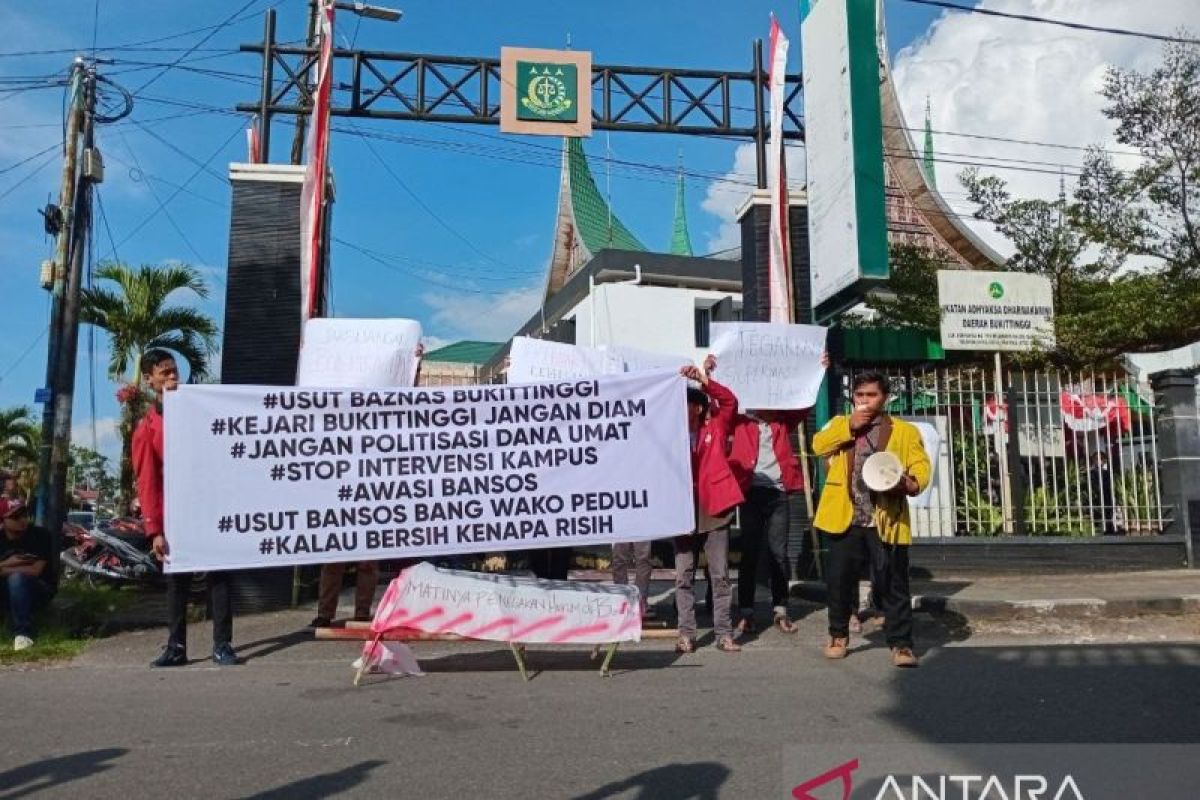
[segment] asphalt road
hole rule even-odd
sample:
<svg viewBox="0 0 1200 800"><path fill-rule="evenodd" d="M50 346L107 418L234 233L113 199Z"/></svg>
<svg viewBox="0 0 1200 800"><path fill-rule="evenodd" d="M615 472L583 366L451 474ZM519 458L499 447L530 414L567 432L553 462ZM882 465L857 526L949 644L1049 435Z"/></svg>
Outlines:
<svg viewBox="0 0 1200 800"><path fill-rule="evenodd" d="M200 662L177 670L151 671L145 667L160 643L161 631L127 634L97 643L72 665L0 672L4 728L0 741L0 798L73 796L93 798L208 797L590 798L650 799L787 797L782 760L799 747L900 742L974 743L993 742L1200 742L1200 622L1196 616L1053 626L970 627L919 618L920 670L893 669L882 643L859 642L847 661L829 664L819 655L824 615L811 606L800 633L790 638L771 630L735 656L704 647L695 655L676 657L669 641L646 642L618 653L613 678L599 678L586 650L533 649L534 680L521 682L507 651L495 645L417 645L426 677L371 680L352 688L353 644L314 642L299 630L311 612L290 612L238 620L236 641L248 663L220 670ZM193 645L206 644L207 626L192 630Z"/></svg>

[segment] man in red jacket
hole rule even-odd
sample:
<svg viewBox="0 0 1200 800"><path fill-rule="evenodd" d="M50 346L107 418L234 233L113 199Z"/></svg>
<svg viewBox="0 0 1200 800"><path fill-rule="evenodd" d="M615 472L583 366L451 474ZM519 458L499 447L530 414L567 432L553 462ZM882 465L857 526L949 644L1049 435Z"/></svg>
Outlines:
<svg viewBox="0 0 1200 800"><path fill-rule="evenodd" d="M676 652L689 653L695 650L696 621L693 583L698 554L701 547L706 554L713 594L714 633L719 651L736 652L742 648L734 641L731 613L732 590L728 575L728 551L729 527L734 511L744 498L728 462L728 440L737 410L737 399L727 388L710 379L707 372L693 366L681 369L682 376L700 384L700 389L688 388L688 422L692 445L692 470L696 508L696 531L675 538L675 590L679 636ZM707 370L714 362L710 356L705 365Z"/></svg>
<svg viewBox="0 0 1200 800"><path fill-rule="evenodd" d="M173 356L168 351L155 349L142 355L140 366L143 379L155 393L155 402L139 423L132 440L132 460L136 477L145 533L152 541L153 552L160 561L168 551L163 519L164 489L163 473L164 449L162 405L165 392L175 390L179 384L178 370ZM168 641L161 654L151 664L152 668L186 665L186 616L188 595L192 576L186 573L167 574ZM231 645L232 633L232 613L229 596L228 573L210 571L207 575L207 586L213 621L213 662L221 666L236 665L238 659Z"/></svg>
<svg viewBox="0 0 1200 800"><path fill-rule="evenodd" d="M784 633L795 633L797 629L787 612L791 564L787 548L790 525L790 505L805 488L802 468L791 442L791 433L807 416L807 410L751 410L737 416L734 421L731 464L746 499L740 510L742 557L739 567L738 588L739 612L738 633L755 633L754 611L758 567L765 541L767 549L774 624ZM822 354L821 367L828 368L828 354Z"/></svg>

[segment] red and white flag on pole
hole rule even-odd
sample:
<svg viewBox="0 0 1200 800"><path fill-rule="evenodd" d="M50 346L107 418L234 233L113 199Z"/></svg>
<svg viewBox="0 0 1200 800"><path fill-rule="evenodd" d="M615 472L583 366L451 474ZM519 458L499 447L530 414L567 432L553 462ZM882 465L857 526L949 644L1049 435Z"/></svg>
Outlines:
<svg viewBox="0 0 1200 800"><path fill-rule="evenodd" d="M301 198L301 274L302 318L306 320L315 314L319 283L319 269L323 240L322 222L327 180L330 103L332 83L334 9L332 0L320 0L321 4L318 29L319 50L308 139L306 143L306 169Z"/></svg>
<svg viewBox="0 0 1200 800"><path fill-rule="evenodd" d="M259 119L257 115L251 119L250 125L246 131L247 136L248 158L248 163L254 164L261 163L261 144L259 128Z"/></svg>
<svg viewBox="0 0 1200 800"><path fill-rule="evenodd" d="M773 323L793 323L792 283L789 252L788 189L782 132L786 85L786 74L789 42L783 33L777 19L771 16L769 76L769 138L767 156L768 184L771 200L771 215L769 233L769 321Z"/></svg>

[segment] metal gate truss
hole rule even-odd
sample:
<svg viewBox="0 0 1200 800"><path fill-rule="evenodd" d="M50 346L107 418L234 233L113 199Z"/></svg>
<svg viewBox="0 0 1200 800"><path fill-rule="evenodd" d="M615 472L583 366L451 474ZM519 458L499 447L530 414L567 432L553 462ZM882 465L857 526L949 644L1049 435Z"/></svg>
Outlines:
<svg viewBox="0 0 1200 800"><path fill-rule="evenodd" d="M763 69L761 43L754 44L754 70L743 72L604 65L592 66L593 125L595 129L753 138L762 142L766 135L767 76ZM501 82L500 59L345 49L333 50L335 85L331 114L345 117L499 125ZM315 49L275 44L273 15L269 15L264 43L241 45L241 51L262 54L261 94L258 102L238 104L237 110L260 115L264 155L268 152L270 121L275 114L299 115L308 113L312 102L311 77L318 59ZM803 141L804 135L800 74L788 76L783 138Z"/></svg>

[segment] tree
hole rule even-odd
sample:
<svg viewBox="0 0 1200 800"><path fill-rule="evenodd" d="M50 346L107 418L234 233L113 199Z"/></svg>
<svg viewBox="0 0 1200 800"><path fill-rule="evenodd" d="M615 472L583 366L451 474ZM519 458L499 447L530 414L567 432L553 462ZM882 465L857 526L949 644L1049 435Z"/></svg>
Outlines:
<svg viewBox="0 0 1200 800"><path fill-rule="evenodd" d="M913 245L893 245L890 250L890 274L884 291L874 292L866 298L865 304L874 314L872 320L846 319L849 327L856 327L867 323L872 327L897 328L913 328L934 333L940 329L940 312L937 293L937 271L945 266L944 260L928 249Z"/></svg>
<svg viewBox="0 0 1200 800"><path fill-rule="evenodd" d="M112 473L111 466L107 457L89 448L71 444L68 465L71 482L75 487L85 487L98 493L97 506L101 503L110 504L119 490L119 483Z"/></svg>
<svg viewBox="0 0 1200 800"><path fill-rule="evenodd" d="M162 267L142 266L135 269L119 263L107 263L95 272L100 285L83 290L81 320L106 330L110 341L109 375L115 381L128 383L117 395L123 405L121 428L122 452L120 474L121 508L126 510L132 497L133 474L130 457L133 430L144 409L145 395L137 388L140 381L138 372L140 355L149 349L161 348L172 352L188 366L190 380L200 380L207 374L218 330L216 323L200 310L166 303L176 292L190 292L202 298L208 297L208 288L199 273L191 266L180 264ZM115 291L105 284L115 284Z"/></svg>
<svg viewBox="0 0 1200 800"><path fill-rule="evenodd" d="M30 461L36 462L38 458L37 445L40 439L38 429L29 408L19 406L0 410L0 464L7 468L15 469Z"/></svg>
<svg viewBox="0 0 1200 800"><path fill-rule="evenodd" d="M1200 45L1172 41L1164 47L1163 63L1148 74L1113 67L1108 70L1101 93L1109 102L1103 113L1117 122L1116 141L1139 152L1141 163L1130 172L1120 171L1109 153L1097 147L1088 152L1071 211L1078 225L1113 257L1142 256L1158 260L1172 276L1200 277Z"/></svg>

